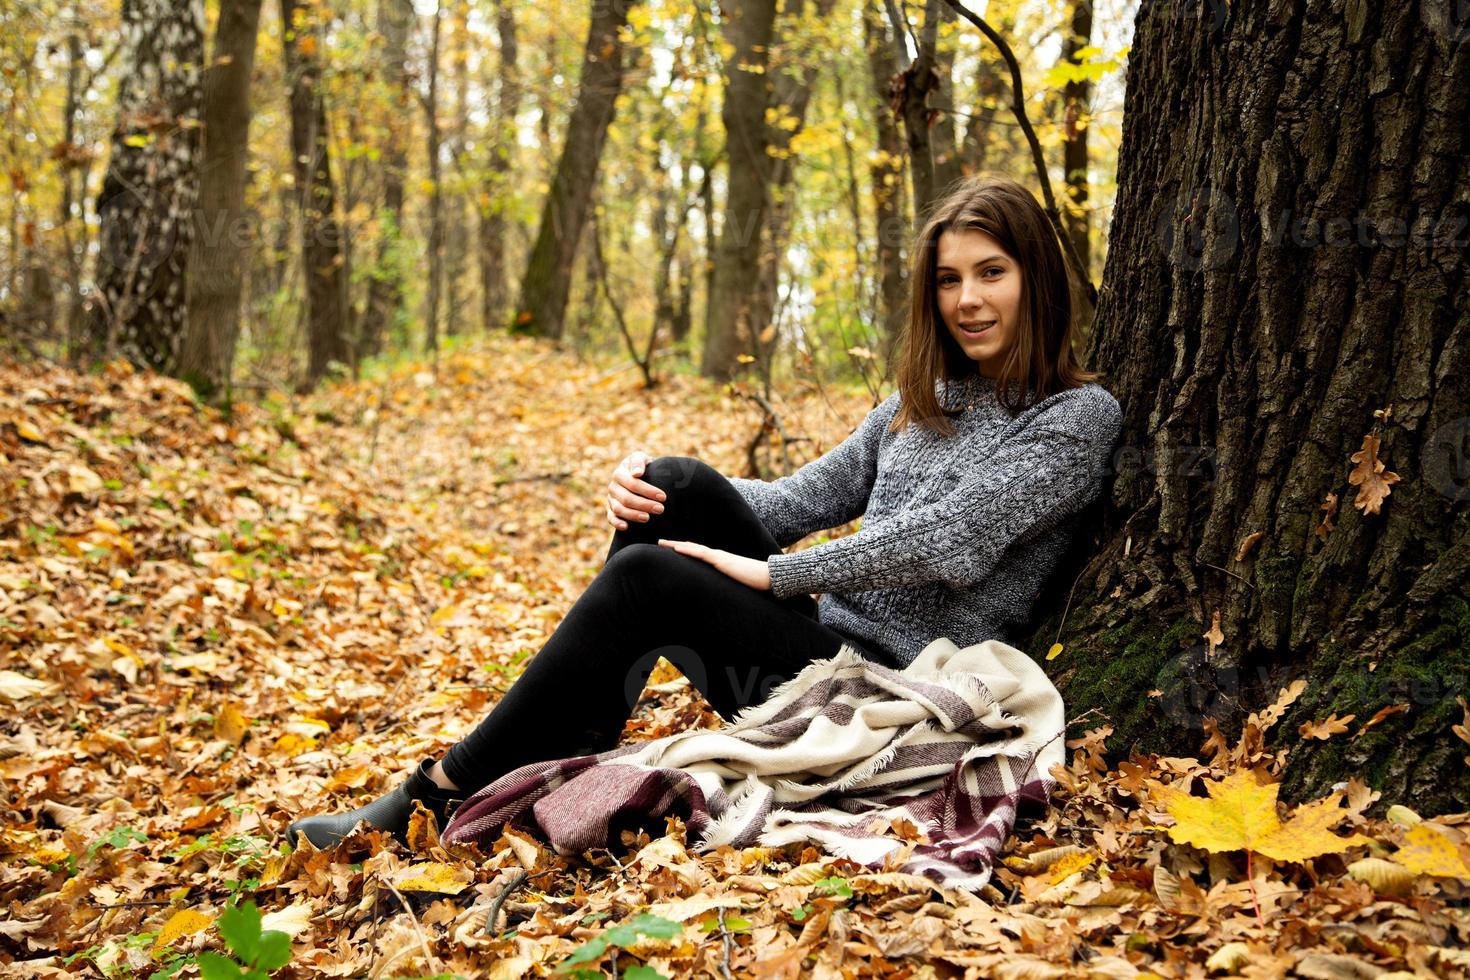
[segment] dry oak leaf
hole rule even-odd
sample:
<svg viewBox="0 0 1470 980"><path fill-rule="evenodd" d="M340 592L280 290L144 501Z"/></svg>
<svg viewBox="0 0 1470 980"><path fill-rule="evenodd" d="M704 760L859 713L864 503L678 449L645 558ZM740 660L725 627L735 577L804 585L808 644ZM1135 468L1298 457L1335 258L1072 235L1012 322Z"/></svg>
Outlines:
<svg viewBox="0 0 1470 980"><path fill-rule="evenodd" d="M1315 533L1324 543L1334 527L1333 519L1336 515L1338 498L1335 493L1328 493L1319 509L1325 513Z"/></svg>
<svg viewBox="0 0 1470 980"><path fill-rule="evenodd" d="M1303 738L1314 738L1327 741L1333 735L1344 733L1348 730L1347 723L1355 718L1355 714L1350 714L1339 718L1334 711L1325 719L1319 722L1303 722L1299 727L1299 732Z"/></svg>
<svg viewBox="0 0 1470 980"><path fill-rule="evenodd" d="M1366 514L1376 514L1380 512L1382 502L1391 492L1390 486L1400 480L1398 474L1385 470L1385 465L1378 457L1380 440L1378 436L1365 435L1360 450L1349 458L1356 465L1349 475L1349 483L1360 488L1353 502L1354 506Z"/></svg>
<svg viewBox="0 0 1470 980"><path fill-rule="evenodd" d="M1215 610L1212 615L1212 621L1209 629L1201 637L1206 640L1207 644L1205 659L1209 660L1213 655L1217 647L1224 643L1225 638L1220 626L1220 615L1219 610Z"/></svg>
<svg viewBox="0 0 1470 980"><path fill-rule="evenodd" d="M1390 705L1380 709L1367 721L1359 729L1354 735L1355 739L1380 723L1389 716L1406 712L1410 709L1410 704L1404 704Z"/></svg>
<svg viewBox="0 0 1470 980"><path fill-rule="evenodd" d="M1338 853L1353 845L1371 843L1370 838L1357 834L1343 839L1328 830L1347 814L1339 806L1342 792L1302 805L1284 825L1277 815L1278 783L1259 783L1251 770L1237 769L1221 780L1205 783L1209 799L1200 799L1171 786L1162 788L1157 796L1177 822L1166 829L1172 840L1215 852L1249 849L1281 861L1301 861L1326 853Z"/></svg>

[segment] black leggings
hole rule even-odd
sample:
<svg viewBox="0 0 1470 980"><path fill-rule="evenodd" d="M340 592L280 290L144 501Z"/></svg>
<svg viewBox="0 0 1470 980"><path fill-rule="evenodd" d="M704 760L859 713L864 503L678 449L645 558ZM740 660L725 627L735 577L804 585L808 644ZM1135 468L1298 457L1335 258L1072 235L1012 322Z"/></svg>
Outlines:
<svg viewBox="0 0 1470 980"><path fill-rule="evenodd" d="M728 721L742 708L765 700L774 688L814 660L834 656L845 640L870 658L870 652L817 620L816 602L807 594L783 600L735 581L702 560L656 544L659 538L693 541L760 560L782 550L733 486L716 470L694 457L662 456L648 463L642 478L666 492L665 511L615 532L605 565L492 712L441 759L446 773L463 791L471 792L528 763L597 752L614 747L658 657L671 661Z"/></svg>

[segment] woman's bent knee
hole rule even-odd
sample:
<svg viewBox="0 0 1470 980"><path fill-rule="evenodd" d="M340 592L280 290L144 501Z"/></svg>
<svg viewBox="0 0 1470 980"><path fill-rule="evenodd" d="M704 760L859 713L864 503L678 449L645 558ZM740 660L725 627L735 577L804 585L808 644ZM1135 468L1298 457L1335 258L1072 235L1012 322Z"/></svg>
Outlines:
<svg viewBox="0 0 1470 980"><path fill-rule="evenodd" d="M685 496L698 493L711 485L714 480L728 482L718 471L697 457L687 456L661 456L652 460L646 465L642 478L663 490L672 498L676 495Z"/></svg>

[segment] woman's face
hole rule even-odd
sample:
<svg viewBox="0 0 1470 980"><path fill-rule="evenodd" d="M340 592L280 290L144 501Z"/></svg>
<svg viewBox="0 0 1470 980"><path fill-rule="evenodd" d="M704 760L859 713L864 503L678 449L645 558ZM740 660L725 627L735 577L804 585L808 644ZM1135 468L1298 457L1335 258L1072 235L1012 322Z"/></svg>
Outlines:
<svg viewBox="0 0 1470 980"><path fill-rule="evenodd" d="M951 229L942 233L938 240L935 279L939 312L950 334L969 358L977 363L980 374L992 378L998 378L1003 361L1017 334L1022 282L1020 265L990 235L975 229Z"/></svg>

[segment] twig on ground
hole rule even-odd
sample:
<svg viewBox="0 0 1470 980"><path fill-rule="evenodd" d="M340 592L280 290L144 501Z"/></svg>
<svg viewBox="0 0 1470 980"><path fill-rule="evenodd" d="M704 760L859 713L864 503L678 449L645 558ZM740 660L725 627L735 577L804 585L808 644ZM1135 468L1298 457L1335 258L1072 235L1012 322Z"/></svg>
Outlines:
<svg viewBox="0 0 1470 980"><path fill-rule="evenodd" d="M446 972L443 965L430 949L425 935L411 906L403 895L385 878L379 876L379 881L391 891L398 899L409 916L412 927L417 935L427 960L438 975Z"/></svg>
<svg viewBox="0 0 1470 980"><path fill-rule="evenodd" d="M726 926L724 918L724 907L718 909L718 921L722 942L722 956L720 966L721 973L725 980L733 980L730 966L730 962L733 938Z"/></svg>
<svg viewBox="0 0 1470 980"><path fill-rule="evenodd" d="M489 911L485 926L486 933L492 937L496 935L496 926L502 905L511 893L525 882L529 876L526 871L522 870L515 873L511 880L500 892L494 900Z"/></svg>

